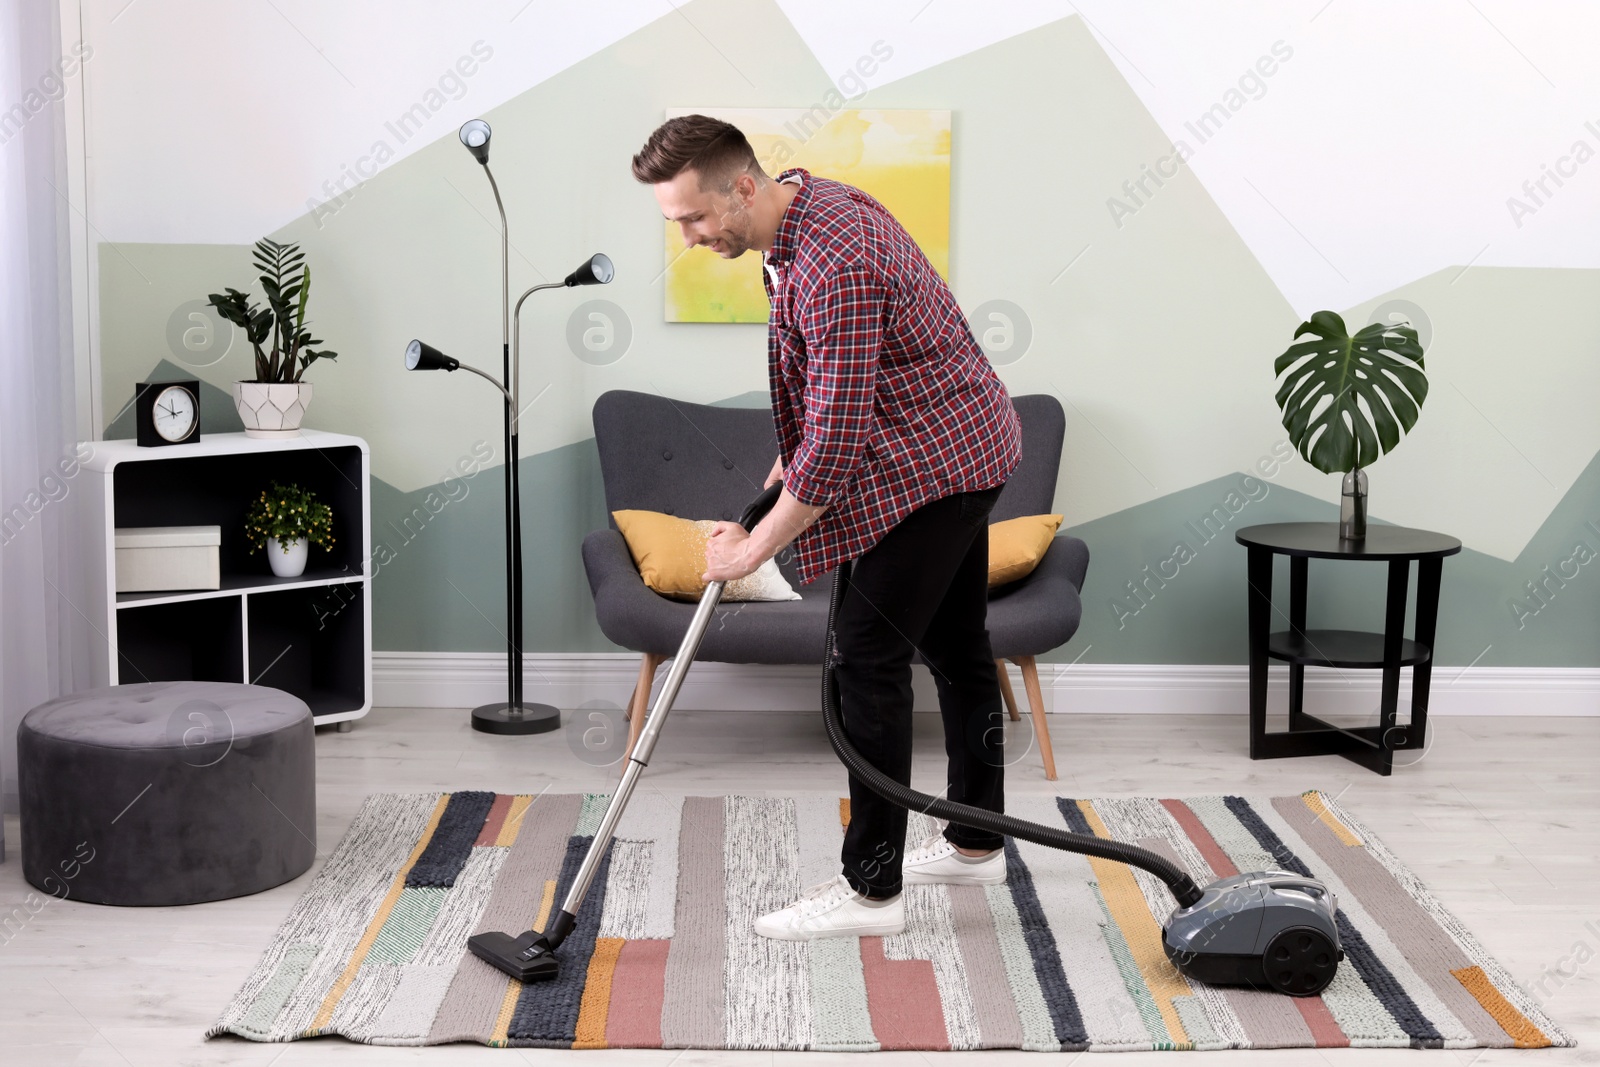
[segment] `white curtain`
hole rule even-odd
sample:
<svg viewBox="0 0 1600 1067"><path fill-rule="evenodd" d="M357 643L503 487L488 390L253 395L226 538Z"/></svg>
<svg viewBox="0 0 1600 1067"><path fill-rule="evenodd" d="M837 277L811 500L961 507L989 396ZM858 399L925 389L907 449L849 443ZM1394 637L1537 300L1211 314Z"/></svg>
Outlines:
<svg viewBox="0 0 1600 1067"><path fill-rule="evenodd" d="M7 813L17 807L16 731L24 714L36 704L86 685L88 625L78 575L80 554L63 499L80 488L57 467L65 459L70 472L80 428L76 426L71 319L70 207L67 201L64 102L83 90L81 76L62 77L63 48L56 0L0 0L0 724L0 785Z"/></svg>

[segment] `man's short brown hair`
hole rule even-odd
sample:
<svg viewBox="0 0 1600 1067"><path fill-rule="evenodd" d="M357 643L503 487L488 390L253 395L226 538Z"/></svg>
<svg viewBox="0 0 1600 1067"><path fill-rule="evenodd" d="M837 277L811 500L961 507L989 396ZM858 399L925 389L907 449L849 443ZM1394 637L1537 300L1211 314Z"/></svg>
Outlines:
<svg viewBox="0 0 1600 1067"><path fill-rule="evenodd" d="M632 170L639 183L654 184L671 181L686 169L694 169L700 177L700 189L712 185L725 194L741 172L748 172L760 182L766 178L745 135L734 125L708 116L696 114L669 119L655 130L632 161Z"/></svg>

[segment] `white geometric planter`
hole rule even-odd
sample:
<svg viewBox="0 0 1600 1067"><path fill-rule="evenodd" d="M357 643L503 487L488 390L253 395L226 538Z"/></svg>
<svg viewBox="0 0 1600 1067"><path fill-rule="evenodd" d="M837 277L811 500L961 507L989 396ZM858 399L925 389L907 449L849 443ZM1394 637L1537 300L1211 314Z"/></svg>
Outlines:
<svg viewBox="0 0 1600 1067"><path fill-rule="evenodd" d="M278 538L268 538L266 549L271 569L275 576L282 578L293 578L303 576L308 560L308 542L304 537L294 540L286 549Z"/></svg>
<svg viewBox="0 0 1600 1067"><path fill-rule="evenodd" d="M234 398L237 411L244 425L246 435L255 438L286 438L298 436L300 424L312 398L313 388L310 382L290 383L264 383L239 381L234 383Z"/></svg>

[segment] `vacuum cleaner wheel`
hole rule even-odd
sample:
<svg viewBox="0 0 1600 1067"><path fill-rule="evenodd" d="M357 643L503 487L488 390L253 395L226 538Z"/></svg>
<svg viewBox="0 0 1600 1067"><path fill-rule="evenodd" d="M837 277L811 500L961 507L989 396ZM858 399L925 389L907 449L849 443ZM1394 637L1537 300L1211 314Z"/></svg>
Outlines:
<svg viewBox="0 0 1600 1067"><path fill-rule="evenodd" d="M1311 927L1297 926L1281 930L1267 945L1262 962L1267 982L1278 991L1294 996L1306 997L1320 993L1333 981L1340 953L1323 932Z"/></svg>

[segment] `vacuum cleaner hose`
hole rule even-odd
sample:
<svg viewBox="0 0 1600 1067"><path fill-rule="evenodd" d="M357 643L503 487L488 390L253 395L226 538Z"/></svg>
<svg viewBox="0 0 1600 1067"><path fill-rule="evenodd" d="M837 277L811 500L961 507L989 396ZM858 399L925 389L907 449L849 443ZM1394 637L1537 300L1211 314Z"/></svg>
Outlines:
<svg viewBox="0 0 1600 1067"><path fill-rule="evenodd" d="M835 621L849 583L851 563L847 560L836 570L830 601L824 655L822 698L827 736L834 751L852 774L874 792L902 808L919 811L948 821L1066 851L1102 858L1148 871L1164 882L1182 908L1200 901L1202 893L1189 874L1158 854L1133 845L1045 826L925 794L900 783L870 764L852 744L845 729L834 672Z"/></svg>

